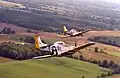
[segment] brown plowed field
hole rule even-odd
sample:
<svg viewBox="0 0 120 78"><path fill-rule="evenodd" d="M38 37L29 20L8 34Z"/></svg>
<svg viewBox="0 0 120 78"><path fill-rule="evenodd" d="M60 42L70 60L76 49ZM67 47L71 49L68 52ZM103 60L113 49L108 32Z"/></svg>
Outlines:
<svg viewBox="0 0 120 78"><path fill-rule="evenodd" d="M8 39L7 35L0 35L0 43L4 42L9 41L9 37Z"/></svg>
<svg viewBox="0 0 120 78"><path fill-rule="evenodd" d="M111 77L109 78L120 78L120 75L115 75Z"/></svg>
<svg viewBox="0 0 120 78"><path fill-rule="evenodd" d="M120 31L91 31L87 33L86 32L85 37L89 37L87 38L94 36L119 36L120 38Z"/></svg>
<svg viewBox="0 0 120 78"><path fill-rule="evenodd" d="M0 30L1 30L5 27L10 28L18 33L21 33L26 31L26 28L23 28L12 24L2 23L0 21Z"/></svg>
<svg viewBox="0 0 120 78"><path fill-rule="evenodd" d="M14 60L8 58L0 57L0 63L9 62Z"/></svg>

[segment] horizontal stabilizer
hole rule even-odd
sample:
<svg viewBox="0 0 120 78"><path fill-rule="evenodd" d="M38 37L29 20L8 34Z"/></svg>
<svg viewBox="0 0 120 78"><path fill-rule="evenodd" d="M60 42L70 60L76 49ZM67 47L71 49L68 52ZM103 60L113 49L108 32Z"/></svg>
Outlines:
<svg viewBox="0 0 120 78"><path fill-rule="evenodd" d="M45 55L43 56L33 57L33 59L38 59L45 58L52 57L52 55Z"/></svg>

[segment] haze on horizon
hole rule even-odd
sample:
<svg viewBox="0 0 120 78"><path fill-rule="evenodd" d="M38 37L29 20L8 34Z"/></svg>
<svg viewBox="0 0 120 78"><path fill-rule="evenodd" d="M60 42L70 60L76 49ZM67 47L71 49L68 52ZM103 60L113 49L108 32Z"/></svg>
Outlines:
<svg viewBox="0 0 120 78"><path fill-rule="evenodd" d="M120 5L120 0L103 0L101 1L106 1L112 3L119 3Z"/></svg>
<svg viewBox="0 0 120 78"><path fill-rule="evenodd" d="M100 1L104 2L113 3L120 4L120 0L90 0L92 1ZM88 0L88 1L89 1L89 0Z"/></svg>
<svg viewBox="0 0 120 78"><path fill-rule="evenodd" d="M120 4L120 0L85 0L86 1L97 1L104 2L115 3ZM74 0L77 1L81 1L79 0ZM84 1L84 0L83 0L83 1Z"/></svg>

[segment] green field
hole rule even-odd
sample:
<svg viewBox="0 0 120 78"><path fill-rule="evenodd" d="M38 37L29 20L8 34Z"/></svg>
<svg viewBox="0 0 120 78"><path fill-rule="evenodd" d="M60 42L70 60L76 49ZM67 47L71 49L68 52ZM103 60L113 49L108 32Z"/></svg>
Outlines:
<svg viewBox="0 0 120 78"><path fill-rule="evenodd" d="M0 65L0 78L81 78L81 76L85 76L85 78L98 78L95 76L99 76L101 72L102 73L106 73L106 71L110 71L99 67L96 65L89 63L88 63L81 61L67 58L63 57L51 57L53 58L48 58L36 60L17 61L12 62L2 63Z"/></svg>
<svg viewBox="0 0 120 78"><path fill-rule="evenodd" d="M120 54L119 52L107 52L107 54L114 56L118 56L119 58Z"/></svg>

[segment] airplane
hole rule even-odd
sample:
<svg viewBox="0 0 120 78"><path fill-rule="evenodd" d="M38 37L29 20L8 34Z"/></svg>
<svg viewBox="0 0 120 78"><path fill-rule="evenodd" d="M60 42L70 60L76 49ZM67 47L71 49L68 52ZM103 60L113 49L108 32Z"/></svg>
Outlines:
<svg viewBox="0 0 120 78"><path fill-rule="evenodd" d="M78 51L87 47L91 46L95 44L94 42L90 42L82 45L80 46L70 46L65 43L62 41L56 41L54 44L50 45L46 44L42 42L40 36L39 35L35 35L35 48L38 49L42 52L50 52L50 55L57 56L62 56L66 55L73 54Z"/></svg>
<svg viewBox="0 0 120 78"><path fill-rule="evenodd" d="M66 26L63 27L64 37L66 35L70 35L65 37L74 37L79 36L83 36L83 34L89 32L91 30L89 29L84 31L78 32L78 31L74 29L68 30Z"/></svg>

